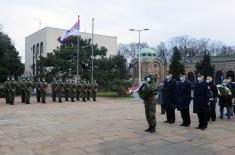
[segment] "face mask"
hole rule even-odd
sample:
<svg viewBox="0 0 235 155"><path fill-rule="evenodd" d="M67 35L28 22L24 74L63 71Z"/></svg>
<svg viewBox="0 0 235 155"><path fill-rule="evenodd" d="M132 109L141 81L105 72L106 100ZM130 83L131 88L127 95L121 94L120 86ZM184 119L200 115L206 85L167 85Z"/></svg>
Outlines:
<svg viewBox="0 0 235 155"><path fill-rule="evenodd" d="M169 80L170 78L169 74L168 76L167 74L166 79Z"/></svg>
<svg viewBox="0 0 235 155"><path fill-rule="evenodd" d="M197 78L198 81L202 81L202 78L200 77Z"/></svg>
<svg viewBox="0 0 235 155"><path fill-rule="evenodd" d="M184 81L185 79L185 77L180 77L180 81Z"/></svg>
<svg viewBox="0 0 235 155"><path fill-rule="evenodd" d="M150 80L152 79L148 77L146 80L148 82L152 81Z"/></svg>
<svg viewBox="0 0 235 155"><path fill-rule="evenodd" d="M212 82L210 80L206 80L207 84L208 83Z"/></svg>

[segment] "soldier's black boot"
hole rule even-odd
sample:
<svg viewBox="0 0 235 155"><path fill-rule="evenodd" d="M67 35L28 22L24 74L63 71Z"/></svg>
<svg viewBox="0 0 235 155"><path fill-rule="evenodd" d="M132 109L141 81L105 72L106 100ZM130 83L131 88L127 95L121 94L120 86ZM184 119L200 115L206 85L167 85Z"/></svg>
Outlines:
<svg viewBox="0 0 235 155"><path fill-rule="evenodd" d="M156 130L155 126L151 126L149 132L152 133L156 132Z"/></svg>
<svg viewBox="0 0 235 155"><path fill-rule="evenodd" d="M29 100L26 100L26 104L30 104Z"/></svg>
<svg viewBox="0 0 235 155"><path fill-rule="evenodd" d="M145 132L149 132L151 127L150 128L150 125L148 129L145 129Z"/></svg>

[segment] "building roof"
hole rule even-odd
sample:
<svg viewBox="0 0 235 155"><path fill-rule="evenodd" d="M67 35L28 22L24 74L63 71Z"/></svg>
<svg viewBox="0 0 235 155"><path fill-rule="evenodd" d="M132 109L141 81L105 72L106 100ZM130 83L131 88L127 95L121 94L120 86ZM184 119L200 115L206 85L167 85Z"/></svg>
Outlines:
<svg viewBox="0 0 235 155"><path fill-rule="evenodd" d="M144 62L152 62L154 58L157 58L157 55L156 51L152 50L154 49L148 48L143 48L142 50L141 48L140 54L141 60Z"/></svg>

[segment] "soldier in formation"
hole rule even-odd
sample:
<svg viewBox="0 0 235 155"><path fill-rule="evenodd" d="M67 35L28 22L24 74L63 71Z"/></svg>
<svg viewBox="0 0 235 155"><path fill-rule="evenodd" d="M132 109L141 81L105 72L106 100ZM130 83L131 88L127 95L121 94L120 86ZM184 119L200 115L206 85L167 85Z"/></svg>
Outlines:
<svg viewBox="0 0 235 155"><path fill-rule="evenodd" d="M9 100L10 94L9 96L10 92L10 78L8 75L7 78L3 85L4 85L4 94L6 101L7 104L11 103L10 102L10 98Z"/></svg>
<svg viewBox="0 0 235 155"><path fill-rule="evenodd" d="M76 100L79 101L80 100L81 86L81 82L79 80L76 85Z"/></svg>
<svg viewBox="0 0 235 155"><path fill-rule="evenodd" d="M62 79L60 79L57 85L57 94L59 103L62 103L62 97L64 89L64 85L62 81Z"/></svg>
<svg viewBox="0 0 235 155"><path fill-rule="evenodd" d="M46 103L46 93L48 85L47 84L44 78L43 77L41 84L40 84L41 98L42 103Z"/></svg>
<svg viewBox="0 0 235 155"><path fill-rule="evenodd" d="M94 81L91 86L91 92L93 100L94 101L96 101L96 95L98 87L98 83L97 85L96 81Z"/></svg>
<svg viewBox="0 0 235 155"><path fill-rule="evenodd" d="M40 88L41 82L40 78L38 78L36 83L35 84L36 90L36 94L37 102L40 102L41 94L41 89Z"/></svg>
<svg viewBox="0 0 235 155"><path fill-rule="evenodd" d="M56 80L54 79L52 83L51 82L52 94L52 101L55 102L56 102L56 93L57 95L58 84Z"/></svg>
<svg viewBox="0 0 235 155"><path fill-rule="evenodd" d="M86 102L87 90L87 86L86 81L83 81L81 87L81 91L82 101L85 102Z"/></svg>

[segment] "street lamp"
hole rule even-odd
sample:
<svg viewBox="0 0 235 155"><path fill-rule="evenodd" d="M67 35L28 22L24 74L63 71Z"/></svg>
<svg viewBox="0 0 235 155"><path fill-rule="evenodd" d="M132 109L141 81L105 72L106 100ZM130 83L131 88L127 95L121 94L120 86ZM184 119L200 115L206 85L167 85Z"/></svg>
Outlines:
<svg viewBox="0 0 235 155"><path fill-rule="evenodd" d="M139 50L138 48L139 53L138 51L139 55L139 60L138 58L139 62L139 67L138 65L139 69L139 86L141 83L141 68L140 55L140 33L143 31L147 31L151 29L146 28L144 29L138 29L140 30L132 29L128 29L131 31L135 31L139 33L139 48L138 46Z"/></svg>

